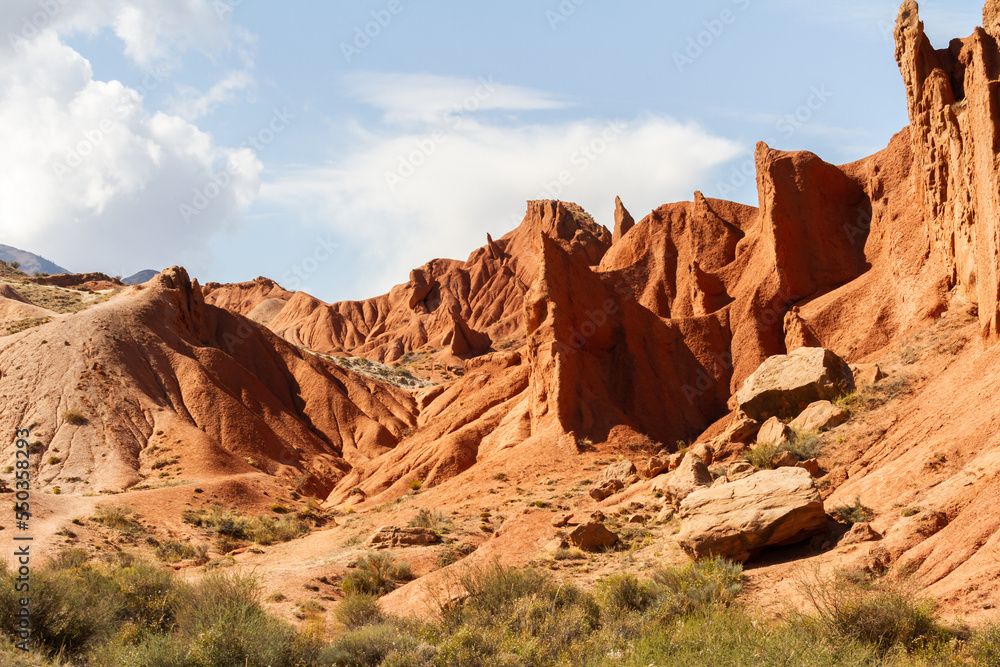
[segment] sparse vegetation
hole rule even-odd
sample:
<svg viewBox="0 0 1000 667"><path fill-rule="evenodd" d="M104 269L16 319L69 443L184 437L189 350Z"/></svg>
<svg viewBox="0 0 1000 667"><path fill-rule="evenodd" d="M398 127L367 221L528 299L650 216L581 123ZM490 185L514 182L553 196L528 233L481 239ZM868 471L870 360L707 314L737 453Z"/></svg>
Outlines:
<svg viewBox="0 0 1000 667"><path fill-rule="evenodd" d="M209 530L217 534L217 546L226 552L238 547L246 540L265 546L276 543L289 541L309 532L312 528L308 522L297 517L284 516L280 517L266 516L248 517L235 510L226 509L219 506L215 506L207 510L185 510L182 514L182 520L186 523Z"/></svg>
<svg viewBox="0 0 1000 667"><path fill-rule="evenodd" d="M421 480L414 480L409 483L409 488L413 491L419 491L422 487L423 484Z"/></svg>
<svg viewBox="0 0 1000 667"><path fill-rule="evenodd" d="M384 619L384 615L379 604L377 596L363 593L348 594L336 608L335 615L338 621L348 628L353 629L380 622Z"/></svg>
<svg viewBox="0 0 1000 667"><path fill-rule="evenodd" d="M142 532L142 527L139 523L137 517L129 507L125 505L115 504L98 506L93 516L91 516L91 520L125 534L136 534Z"/></svg>
<svg viewBox="0 0 1000 667"><path fill-rule="evenodd" d="M864 505L861 501L860 497L856 497L855 502L851 505L844 505L833 508L830 513L838 522L850 525L868 522L875 516L874 510Z"/></svg>
<svg viewBox="0 0 1000 667"><path fill-rule="evenodd" d="M374 593L352 591L333 609L338 625L328 645L319 617L325 606L315 598L298 601L291 612L304 621L299 631L264 611L260 581L235 569L216 569L192 584L167 570L123 554L93 563L82 549L69 549L32 571L33 651L24 655L0 646L0 664L54 667L72 663L103 667L137 665L328 667L334 665L418 666L577 665L644 667L651 665L782 665L895 667L937 665L997 665L1000 658L1000 626L987 626L978 632L950 630L936 619L932 606L901 585L848 574L802 586L812 611L766 619L733 602L740 590L741 566L714 559L654 571L648 577L622 572L604 578L591 593L541 570L505 568L499 565L471 569L459 579L468 595L458 602L446 592L438 620L422 621L385 616ZM10 643L16 638L16 573L6 568L0 574L0 631ZM286 595L276 591L266 598L273 603L287 602ZM390 564L392 556L376 554Z"/></svg>
<svg viewBox="0 0 1000 667"><path fill-rule="evenodd" d="M7 326L6 333L5 335L13 335L51 322L51 317L45 316L47 317L31 318L26 318L18 320Z"/></svg>
<svg viewBox="0 0 1000 667"><path fill-rule="evenodd" d="M435 511L427 509L420 509L417 514L408 524L412 527L419 527L428 528L434 531L439 536L444 533L449 531L453 527L453 523L451 519L443 514L440 510Z"/></svg>
<svg viewBox="0 0 1000 667"><path fill-rule="evenodd" d="M791 436L788 441L780 445L769 442L757 442L744 456L748 463L761 470L774 469L773 459L782 452L791 452L800 460L807 460L819 457L823 448L823 443L817 432L801 432L793 429Z"/></svg>
<svg viewBox="0 0 1000 667"><path fill-rule="evenodd" d="M343 578L341 586L347 594L366 594L378 597L392 591L398 586L412 579L409 563L399 562L390 554L385 552L373 552L359 558L356 567Z"/></svg>
<svg viewBox="0 0 1000 667"><path fill-rule="evenodd" d="M69 409L63 413L63 421L74 426L82 426L89 423L87 416L79 410L75 409Z"/></svg>
<svg viewBox="0 0 1000 667"><path fill-rule="evenodd" d="M778 446L770 442L757 442L745 455L746 460L756 468L763 470L773 468L772 460L774 456L778 451Z"/></svg>
<svg viewBox="0 0 1000 667"><path fill-rule="evenodd" d="M935 620L932 603L919 599L902 585L881 580L872 582L851 573L840 572L830 580L812 583L803 587L803 591L816 611L815 621L825 630L825 634L835 636L873 648L878 654L883 655L896 648L913 649L919 644L948 639L948 631Z"/></svg>
<svg viewBox="0 0 1000 667"><path fill-rule="evenodd" d="M169 540L158 545L155 550L158 557L165 562L172 563L188 560L200 560L205 558L207 553L207 546L202 544L192 544L188 542L182 542L175 540Z"/></svg>

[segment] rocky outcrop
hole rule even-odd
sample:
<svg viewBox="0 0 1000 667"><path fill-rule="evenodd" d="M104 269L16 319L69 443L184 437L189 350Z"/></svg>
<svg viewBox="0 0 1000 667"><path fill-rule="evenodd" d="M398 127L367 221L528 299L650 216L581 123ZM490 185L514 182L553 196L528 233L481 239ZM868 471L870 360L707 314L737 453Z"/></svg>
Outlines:
<svg viewBox="0 0 1000 667"><path fill-rule="evenodd" d="M369 537L365 544L368 548L381 549L415 546L425 546L436 543L441 540L432 529L419 527L404 527L382 526L373 535Z"/></svg>
<svg viewBox="0 0 1000 667"><path fill-rule="evenodd" d="M801 348L786 355L777 355L769 358L748 378L735 397L735 401L743 412L753 418L763 420L773 416L788 418L796 416L811 403L824 399L832 399L855 388L853 378L849 365L831 351L820 348Z"/></svg>
<svg viewBox="0 0 1000 667"><path fill-rule="evenodd" d="M896 59L906 87L917 198L932 242L932 250L947 269L949 286L956 286L978 306L982 333L994 342L1000 335L1000 194L996 186L1000 172L1000 107L996 103L1000 77L996 64L1000 58L997 40L997 3L987 1L983 16L984 28L977 28L969 38L953 41L949 48L935 50L926 35L915 0L906 0L901 6L895 31Z"/></svg>
<svg viewBox="0 0 1000 667"><path fill-rule="evenodd" d="M634 219L622 203L620 197L616 197L615 202L615 225L612 239L612 243L617 243L635 224Z"/></svg>
<svg viewBox="0 0 1000 667"><path fill-rule="evenodd" d="M696 491L685 498L680 504L681 530L676 539L685 551L697 558L720 556L742 563L763 549L800 542L825 530L827 521L820 495L807 471L797 468L784 468L779 470L763 471L718 487Z"/></svg>

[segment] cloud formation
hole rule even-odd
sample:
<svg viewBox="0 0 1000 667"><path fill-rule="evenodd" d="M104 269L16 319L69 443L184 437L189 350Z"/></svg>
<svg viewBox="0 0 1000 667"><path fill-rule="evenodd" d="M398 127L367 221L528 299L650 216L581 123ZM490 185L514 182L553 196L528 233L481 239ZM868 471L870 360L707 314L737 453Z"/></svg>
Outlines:
<svg viewBox="0 0 1000 667"><path fill-rule="evenodd" d="M125 273L148 267L160 269L184 256L205 259L205 237L235 224L257 193L262 165L251 150L217 146L211 137L183 117L147 109L143 96L166 82L179 52L194 46L207 51L229 48L228 22L215 11L208 0L144 0L38 1L8 0L0 11L0 34L6 34L0 53L0 220L0 234L6 243L40 253L72 269ZM108 26L123 40L126 54L148 72L141 88L130 88L117 81L96 81L90 63L62 40L76 31L96 31ZM223 167L239 164L238 174L200 211L194 224L186 224L179 212ZM244 79L235 79L187 102L186 115L195 119L226 99L227 91L251 85Z"/></svg>
<svg viewBox="0 0 1000 667"><path fill-rule="evenodd" d="M600 224L613 225L614 197L619 194L638 219L663 202L688 199L713 168L738 155L737 144L711 135L700 126L657 115L611 121L590 119L542 124L501 123L479 118L478 109L535 109L555 101L545 93L519 88L507 94L499 83L491 94L477 81L439 79L437 89L452 91L420 102L420 80L399 78L391 87L392 95L370 93L383 87L370 87L366 99L397 120L397 125L382 126L379 132L357 130L355 149L322 167L287 170L261 188L262 201L280 208L297 208L305 214L304 224L332 229L353 264L351 285L338 285L339 294L356 298L377 294L406 279L410 269L437 257L463 258L485 242L486 231L498 236L514 228L521 220L527 199L560 199L578 202L594 215ZM400 118L395 109L418 108L421 113ZM484 98L478 106L463 101L478 95ZM415 101L411 108L402 100Z"/></svg>

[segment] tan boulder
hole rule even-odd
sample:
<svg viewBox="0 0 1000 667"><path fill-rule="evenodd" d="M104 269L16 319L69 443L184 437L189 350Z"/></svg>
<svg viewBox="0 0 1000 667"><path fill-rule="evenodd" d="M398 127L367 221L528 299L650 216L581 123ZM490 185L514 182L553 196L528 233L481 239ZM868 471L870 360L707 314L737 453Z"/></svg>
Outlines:
<svg viewBox="0 0 1000 667"><path fill-rule="evenodd" d="M432 529L419 527L404 527L382 526L366 542L366 547L377 549L383 549L396 547L421 546L437 543L439 538Z"/></svg>
<svg viewBox="0 0 1000 667"><path fill-rule="evenodd" d="M726 476L730 482L736 481L748 477L757 472L757 469L749 463L740 461L742 462L736 462L729 466Z"/></svg>
<svg viewBox="0 0 1000 667"><path fill-rule="evenodd" d="M564 513L556 515L552 522L553 527L560 528L565 526L571 521L573 517L573 513Z"/></svg>
<svg viewBox="0 0 1000 667"><path fill-rule="evenodd" d="M683 452L675 452L668 457L668 471L673 471L677 469L680 465L685 455Z"/></svg>
<svg viewBox="0 0 1000 667"><path fill-rule="evenodd" d="M700 488L709 486L713 483L713 479L704 461L698 456L688 451L678 469L671 473L665 487L665 494L669 496L675 504L680 502L690 494Z"/></svg>
<svg viewBox="0 0 1000 667"><path fill-rule="evenodd" d="M741 443L748 443L754 440L761 426L760 422L749 417L745 416L739 416L726 430L721 437L730 442Z"/></svg>
<svg viewBox="0 0 1000 667"><path fill-rule="evenodd" d="M799 432L818 432L837 426L845 422L849 416L845 411L828 401L822 400L811 404L788 425Z"/></svg>
<svg viewBox="0 0 1000 667"><path fill-rule="evenodd" d="M701 489L690 494L680 504L681 530L676 539L685 551L698 558L716 555L742 562L765 548L800 542L824 531L828 522L820 495L807 471L797 468L784 468L779 470L763 471L714 489Z"/></svg>
<svg viewBox="0 0 1000 667"><path fill-rule="evenodd" d="M735 400L741 411L751 418L763 420L773 416L794 417L811 403L819 400L835 398L843 393L854 389L853 375L848 364L831 351L823 348L800 348L787 355L776 355L766 359L756 371L749 376L735 396Z"/></svg>
<svg viewBox="0 0 1000 667"><path fill-rule="evenodd" d="M641 476L647 479L651 479L664 472L669 470L669 459L666 457L654 456L647 460L647 461L640 470Z"/></svg>
<svg viewBox="0 0 1000 667"><path fill-rule="evenodd" d="M612 546L618 542L618 536L613 532L608 529L601 523L592 522L580 526L575 529L568 535L567 539L570 544L586 551L594 551Z"/></svg>
<svg viewBox="0 0 1000 667"><path fill-rule="evenodd" d="M632 461L628 460L623 460L611 464L603 471L597 481L598 485L608 481L615 480L621 481L623 485L638 472Z"/></svg>
<svg viewBox="0 0 1000 667"><path fill-rule="evenodd" d="M709 443L698 443L689 448L689 453L699 457L706 465L710 465L714 462L715 452L714 447Z"/></svg>
<svg viewBox="0 0 1000 667"><path fill-rule="evenodd" d="M866 364L852 364L851 369L854 376L855 386L859 390L874 384L886 376L877 363L868 363Z"/></svg>
<svg viewBox="0 0 1000 667"><path fill-rule="evenodd" d="M880 540L882 536L872 528L871 523L859 523L853 525L849 531L838 541L838 546L844 546Z"/></svg>
<svg viewBox="0 0 1000 667"><path fill-rule="evenodd" d="M799 459L794 453L787 451L781 451L771 457L771 464L774 469L789 467L795 467L799 463Z"/></svg>
<svg viewBox="0 0 1000 667"><path fill-rule="evenodd" d="M621 481L617 479L610 479L592 489L589 493L590 496L599 502L614 494L616 492L624 488L625 484Z"/></svg>
<svg viewBox="0 0 1000 667"><path fill-rule="evenodd" d="M792 435L791 430L782 420L777 417L770 417L760 428L757 435L757 442L762 443L769 443L779 447L789 443Z"/></svg>
<svg viewBox="0 0 1000 667"><path fill-rule="evenodd" d="M820 465L817 459L809 459L809 460L798 462L797 467L807 470L812 477L819 477L822 471L821 470Z"/></svg>

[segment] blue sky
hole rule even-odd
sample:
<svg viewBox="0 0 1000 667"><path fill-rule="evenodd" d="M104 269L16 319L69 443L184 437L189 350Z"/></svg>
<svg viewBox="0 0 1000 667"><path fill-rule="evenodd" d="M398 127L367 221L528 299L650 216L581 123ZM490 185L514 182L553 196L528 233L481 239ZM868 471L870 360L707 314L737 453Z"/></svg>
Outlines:
<svg viewBox="0 0 1000 667"><path fill-rule="evenodd" d="M123 274L180 263L202 281L244 281L263 274L329 301L373 296L406 279L410 270L439 255L463 259L491 233L498 237L518 224L527 199L549 197L577 201L609 227L616 194L638 219L662 203L690 199L694 192L756 204L756 184L742 173L758 139L787 150L811 150L830 162L845 163L877 151L907 122L904 92L893 54L892 28L899 5L855 0L823 4L801 0L716 0L702 3L577 0L419 3L406 0L364 2L212 0L8 0L0 11L0 126L0 238L72 269ZM981 1L921 2L921 15L936 47L969 33L981 21Z"/></svg>

